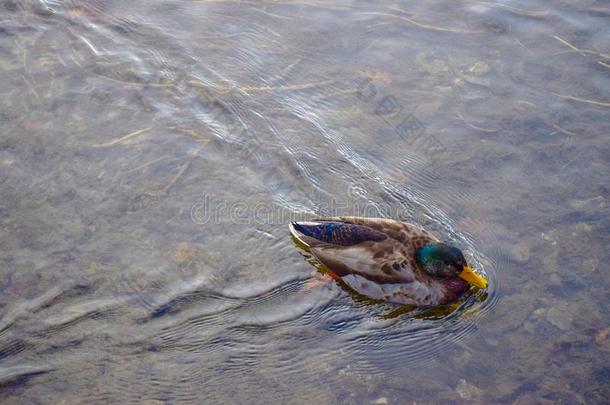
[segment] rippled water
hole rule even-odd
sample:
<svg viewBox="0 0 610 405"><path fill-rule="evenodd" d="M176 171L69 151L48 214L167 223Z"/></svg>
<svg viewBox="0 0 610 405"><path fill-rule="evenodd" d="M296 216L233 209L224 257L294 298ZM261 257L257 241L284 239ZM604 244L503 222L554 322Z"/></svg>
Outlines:
<svg viewBox="0 0 610 405"><path fill-rule="evenodd" d="M610 126L610 9L605 2L428 1L334 2L308 1L1 1L0 6L0 241L0 400L4 403L379 403L604 403L608 395L610 339L608 263ZM288 237L289 220L338 214L393 217L416 223L464 249L470 262L491 280L490 288L443 310L414 310L367 301L334 282L321 284L309 257Z"/></svg>

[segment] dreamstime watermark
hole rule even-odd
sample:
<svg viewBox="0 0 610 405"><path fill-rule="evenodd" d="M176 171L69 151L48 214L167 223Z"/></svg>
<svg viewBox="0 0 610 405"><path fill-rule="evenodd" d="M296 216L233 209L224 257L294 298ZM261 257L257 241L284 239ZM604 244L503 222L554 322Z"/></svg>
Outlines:
<svg viewBox="0 0 610 405"><path fill-rule="evenodd" d="M259 202L252 204L242 201L230 203L226 201L218 201L208 194L203 194L191 207L190 216L193 223L200 225L214 224L253 225L268 225L285 224L295 221L302 221L318 217L355 216L378 217L383 210L383 216L398 218L405 215L403 208L397 207L384 207L380 209L379 204L374 204L365 200L361 200L349 203L345 200L333 199L327 202L319 203L315 208L315 212L298 212L284 208L276 204Z"/></svg>

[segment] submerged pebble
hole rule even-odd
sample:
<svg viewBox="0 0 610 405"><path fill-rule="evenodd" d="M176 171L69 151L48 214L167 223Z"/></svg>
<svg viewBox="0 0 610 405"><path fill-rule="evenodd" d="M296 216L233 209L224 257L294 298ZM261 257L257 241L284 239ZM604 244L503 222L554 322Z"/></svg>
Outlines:
<svg viewBox="0 0 610 405"><path fill-rule="evenodd" d="M552 324L561 330L566 331L570 329L573 321L573 317L566 305L562 305L562 307L554 307L548 310L547 315L547 320Z"/></svg>
<svg viewBox="0 0 610 405"><path fill-rule="evenodd" d="M480 397L483 391L476 386L469 383L464 379L460 379L456 388L456 390L461 398L467 400L474 400Z"/></svg>

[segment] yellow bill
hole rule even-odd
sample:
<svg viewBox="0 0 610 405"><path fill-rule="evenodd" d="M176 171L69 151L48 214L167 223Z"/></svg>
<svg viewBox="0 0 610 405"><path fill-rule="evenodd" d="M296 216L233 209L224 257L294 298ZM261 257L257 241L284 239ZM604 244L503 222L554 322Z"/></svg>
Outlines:
<svg viewBox="0 0 610 405"><path fill-rule="evenodd" d="M463 271L458 276L463 279L469 283L475 286L483 289L487 287L487 280L480 275L474 272L470 266L464 266Z"/></svg>

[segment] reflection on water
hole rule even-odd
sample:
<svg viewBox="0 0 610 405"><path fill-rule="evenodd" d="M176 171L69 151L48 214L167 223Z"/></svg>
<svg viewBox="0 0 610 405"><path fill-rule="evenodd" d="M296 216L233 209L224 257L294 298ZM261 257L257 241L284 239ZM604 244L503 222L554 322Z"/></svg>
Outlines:
<svg viewBox="0 0 610 405"><path fill-rule="evenodd" d="M176 403L315 402L531 402L602 403L608 395L608 277L604 269L608 231L609 83L608 8L598 2L489 2L485 1L367 2L96 1L4 0L0 2L0 247L0 395L3 403L46 402ZM295 249L286 229L290 220L333 213L393 217L416 223L465 250L468 261L491 280L488 292L474 292L452 307L430 312L375 303L351 295L337 283L313 286L312 268Z"/></svg>

